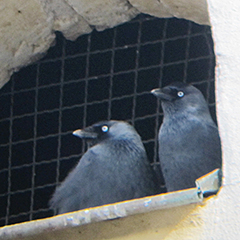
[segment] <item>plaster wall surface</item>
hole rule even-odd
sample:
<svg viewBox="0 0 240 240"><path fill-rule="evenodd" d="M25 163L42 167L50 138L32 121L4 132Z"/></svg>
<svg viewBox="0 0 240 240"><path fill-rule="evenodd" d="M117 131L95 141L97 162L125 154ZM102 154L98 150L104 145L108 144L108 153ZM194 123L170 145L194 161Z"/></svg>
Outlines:
<svg viewBox="0 0 240 240"><path fill-rule="evenodd" d="M223 155L223 185L221 190L217 196L207 201L205 206L201 208L197 208L188 217L198 216L198 220L195 228L186 228L189 223L183 222L182 228L177 228L168 235L166 239L215 239L213 240L239 239L240 233L239 225L240 219L240 203L239 199L240 191L240 151L239 147L240 137L239 121L240 117L240 97L239 93L240 85L239 73L240 55L239 43L240 39L239 27L240 23L239 15L240 9L240 2L236 0L226 1L209 0L208 4L210 19L215 47L215 53L217 62L216 71L216 101L218 125L219 126L222 143ZM184 232L182 238L180 237L182 232Z"/></svg>
<svg viewBox="0 0 240 240"><path fill-rule="evenodd" d="M181 224L181 227L176 226L174 230L164 239L198 239L204 240L215 239L213 240L239 239L240 233L239 225L240 219L240 203L239 199L240 191L240 151L239 147L240 137L240 130L239 126L240 120L240 110L239 112L240 97L239 93L240 85L239 69L240 63L240 47L239 49L240 35L239 29L240 21L239 17L240 7L240 2L236 0L229 1L225 0L221 1L213 0L208 0L208 4L210 19L215 47L215 52L217 64L216 69L216 103L218 124L222 141L223 157L223 185L219 193L216 197L209 199L203 207L195 208L186 218ZM191 221L195 227L188 227Z"/></svg>

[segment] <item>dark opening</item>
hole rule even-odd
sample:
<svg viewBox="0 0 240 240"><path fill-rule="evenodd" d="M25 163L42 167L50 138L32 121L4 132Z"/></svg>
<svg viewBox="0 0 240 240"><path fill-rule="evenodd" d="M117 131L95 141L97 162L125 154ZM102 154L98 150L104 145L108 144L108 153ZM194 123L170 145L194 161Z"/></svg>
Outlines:
<svg viewBox="0 0 240 240"><path fill-rule="evenodd" d="M174 81L182 81L192 83L202 91L209 104L213 119L215 119L214 72L215 61L210 26L201 26L189 21L176 19L159 19L145 15L140 15L131 21L117 27L100 32L94 31L90 34L79 37L75 42L67 41L60 33L56 33L57 37L56 45L50 49L44 58L14 74L11 79L0 91L1 106L0 117L0 207L0 226L9 224L52 216L53 212L48 207L48 202L57 184L63 180L78 161L85 149L85 145L72 135L72 131L102 120L110 119L125 120L130 122L134 125L144 142L150 162L157 168L157 133L162 120L162 113L156 98L148 92L152 89L163 86Z"/></svg>

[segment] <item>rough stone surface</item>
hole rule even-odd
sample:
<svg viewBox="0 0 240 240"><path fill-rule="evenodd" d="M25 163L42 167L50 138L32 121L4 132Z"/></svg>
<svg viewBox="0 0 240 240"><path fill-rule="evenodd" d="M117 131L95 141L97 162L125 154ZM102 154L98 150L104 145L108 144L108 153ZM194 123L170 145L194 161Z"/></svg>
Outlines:
<svg viewBox="0 0 240 240"><path fill-rule="evenodd" d="M98 30L102 30L113 27L121 23L128 21L140 13L138 10L128 3L128 1L122 0L98 0L90 1L86 0L82 1L76 0L66 0L75 10L80 15L92 26L93 26Z"/></svg>
<svg viewBox="0 0 240 240"><path fill-rule="evenodd" d="M129 21L141 12L162 18L171 17L185 18L196 22L200 24L209 24L206 0L190 0L187 2L183 0L151 0L147 1L141 0L96 0L92 1L82 0L17 0L0 0L0 12L2 17L0 19L0 88L9 80L12 73L42 57L54 42L55 36L54 31L61 31L66 38L70 40L75 40L78 36L89 33L95 28L99 31L116 26L117 25Z"/></svg>
<svg viewBox="0 0 240 240"><path fill-rule="evenodd" d="M53 15L53 30L62 32L66 39L74 41L78 37L84 34L89 33L93 30L92 29L89 24L85 21L85 19L78 14L74 9L63 0L40 0L40 1L44 7L45 11L47 12L49 16Z"/></svg>
<svg viewBox="0 0 240 240"><path fill-rule="evenodd" d="M210 25L208 13L207 4L205 0L200 1L198 0L193 0L189 1L183 0L161 0L161 1L166 8L174 17L187 19L197 23L200 24L206 25Z"/></svg>
<svg viewBox="0 0 240 240"><path fill-rule="evenodd" d="M141 0L129 0L130 3L137 9L141 12L144 13L158 17L163 18L173 17L173 15L168 11L170 10L166 8L162 2L163 1L155 0L147 0L149 1Z"/></svg>
<svg viewBox="0 0 240 240"><path fill-rule="evenodd" d="M197 1L199 0L192 0L188 1L184 0L151 0L147 1L143 0L129 0L130 3L141 12L149 14L160 18L173 17L182 18L190 20L199 24L208 25L210 25L208 14L207 4L205 0Z"/></svg>
<svg viewBox="0 0 240 240"><path fill-rule="evenodd" d="M5 0L0 2L0 15L5 17L0 17L0 87L2 87L9 79L12 73L22 67L38 59L46 52L53 42L55 37L52 31L52 20L48 17L41 4L35 0L27 0L29 1L21 0L16 1L14 0Z"/></svg>

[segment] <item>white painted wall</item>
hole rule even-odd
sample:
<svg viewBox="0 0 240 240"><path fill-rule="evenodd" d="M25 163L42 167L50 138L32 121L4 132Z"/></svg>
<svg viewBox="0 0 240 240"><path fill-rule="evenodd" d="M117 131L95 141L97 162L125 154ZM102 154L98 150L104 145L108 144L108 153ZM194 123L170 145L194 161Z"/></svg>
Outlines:
<svg viewBox="0 0 240 240"><path fill-rule="evenodd" d="M222 142L223 156L223 172L224 176L222 189L217 196L207 201L204 206L196 208L186 217L182 223L164 239L174 239L229 240L236 240L240 239L240 150L240 93L240 20L240 0L208 0L208 4L210 19L215 47L215 54L217 59L216 74L216 93L217 115L218 123Z"/></svg>
<svg viewBox="0 0 240 240"><path fill-rule="evenodd" d="M213 229L214 234L212 239L240 239L240 230L239 226L240 220L240 202L239 198L240 194L240 150L239 146L240 140L240 96L239 92L240 88L240 30L240 1L236 0L208 0L210 18L215 46L215 53L217 58L216 79L216 90L217 112L218 120L223 148L223 155L224 185L222 190L219 195L218 199L206 208L206 212L210 218L205 218L204 239L207 239L207 232Z"/></svg>
<svg viewBox="0 0 240 240"><path fill-rule="evenodd" d="M205 207L196 208L187 218L185 222L181 227L187 230L181 229L177 229L165 239L201 239L228 240L226 239L236 240L240 239L240 202L239 198L240 194L240 149L239 145L240 141L240 49L240 0L208 0L210 18L215 46L215 53L217 58L216 77L216 92L217 114L218 122L222 141L223 157L223 174L224 172L223 186L218 196L207 201ZM186 229L186 225L195 220L195 227ZM183 232L182 238L179 238Z"/></svg>
<svg viewBox="0 0 240 240"><path fill-rule="evenodd" d="M236 0L223 0L219 1L215 0L209 0L209 9L212 26L212 29L215 46L215 53L217 58L216 79L216 84L217 94L216 98L217 102L218 120L223 144L224 156L225 166L224 164L225 174L225 185L240 183L240 148L237 146L240 141L240 129L239 125L240 121L240 96L239 92L240 86L240 76L239 72L240 68L240 16L239 18L240 10L240 1Z"/></svg>

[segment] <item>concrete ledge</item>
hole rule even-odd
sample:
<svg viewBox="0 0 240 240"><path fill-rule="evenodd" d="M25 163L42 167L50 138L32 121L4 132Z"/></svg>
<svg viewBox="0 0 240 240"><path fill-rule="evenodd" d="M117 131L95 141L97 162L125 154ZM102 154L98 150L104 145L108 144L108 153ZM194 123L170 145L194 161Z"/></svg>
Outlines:
<svg viewBox="0 0 240 240"><path fill-rule="evenodd" d="M94 231L95 226L93 223L116 219L143 214L142 218L145 213L151 216L150 212L157 211L160 217L163 217L160 210L165 210L166 215L168 209L184 206L191 204L195 205L204 202L204 193L211 192L217 193L221 179L219 174L220 170L216 170L199 179L196 181L197 187L181 191L179 191L148 197L106 205L104 206L86 209L70 213L60 215L45 219L22 223L4 227L0 229L0 239L47 239L66 239L70 240L75 239L77 235L83 235L81 229L83 225L89 224L88 229ZM83 239L87 239L84 236ZM188 211L189 207L186 208Z"/></svg>

